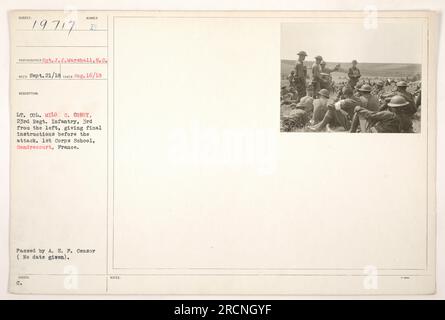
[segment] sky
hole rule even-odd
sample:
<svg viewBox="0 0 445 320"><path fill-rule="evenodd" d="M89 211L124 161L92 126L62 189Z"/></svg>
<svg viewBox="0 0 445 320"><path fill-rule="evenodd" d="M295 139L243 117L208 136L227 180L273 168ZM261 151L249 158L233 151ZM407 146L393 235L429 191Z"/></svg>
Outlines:
<svg viewBox="0 0 445 320"><path fill-rule="evenodd" d="M323 22L283 23L281 29L281 59L296 60L298 51L303 50L307 52L306 60L314 60L315 55L321 55L326 62L349 62L355 59L359 62L390 63L422 63L422 24L418 22L405 22L379 22L376 29L365 29L362 23L352 22Z"/></svg>

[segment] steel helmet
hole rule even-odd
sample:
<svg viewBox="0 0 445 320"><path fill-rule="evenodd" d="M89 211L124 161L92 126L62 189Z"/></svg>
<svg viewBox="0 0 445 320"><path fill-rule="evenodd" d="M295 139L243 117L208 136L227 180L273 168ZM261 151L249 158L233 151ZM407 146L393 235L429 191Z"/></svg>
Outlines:
<svg viewBox="0 0 445 320"><path fill-rule="evenodd" d="M307 53L304 51L300 51L296 54L298 55L301 56L299 55L307 56Z"/></svg>
<svg viewBox="0 0 445 320"><path fill-rule="evenodd" d="M404 97L399 95L396 95L391 98L389 103L388 104L389 107L395 107L393 108L401 107L405 106L409 104Z"/></svg>
<svg viewBox="0 0 445 320"><path fill-rule="evenodd" d="M399 87L406 87L409 85L404 81L400 81L398 82L397 82L396 86Z"/></svg>
<svg viewBox="0 0 445 320"><path fill-rule="evenodd" d="M318 94L327 98L329 98L329 91L326 89L322 89L317 93L320 93Z"/></svg>
<svg viewBox="0 0 445 320"><path fill-rule="evenodd" d="M371 86L369 84L366 84L362 85L360 89L359 90L359 91L364 92L371 92L372 90Z"/></svg>
<svg viewBox="0 0 445 320"><path fill-rule="evenodd" d="M318 55L314 58L317 60L322 60L323 59L322 56Z"/></svg>

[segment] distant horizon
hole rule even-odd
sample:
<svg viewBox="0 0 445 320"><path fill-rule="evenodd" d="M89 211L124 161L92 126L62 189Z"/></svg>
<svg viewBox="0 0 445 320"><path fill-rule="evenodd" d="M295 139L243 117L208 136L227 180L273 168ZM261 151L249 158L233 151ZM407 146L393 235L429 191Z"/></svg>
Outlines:
<svg viewBox="0 0 445 320"><path fill-rule="evenodd" d="M421 63L399 62L362 62L358 61L357 67L358 66L361 64L384 64L403 65L416 65L420 66L422 65ZM352 66L352 61L348 62L328 61L324 60L322 60L326 62L326 64L347 64ZM293 59L281 58L281 61L297 62L297 59ZM305 63L313 63L316 61L314 60L304 60Z"/></svg>
<svg viewBox="0 0 445 320"><path fill-rule="evenodd" d="M389 62L385 63L379 62L358 62L358 67L363 76L373 76L394 77L398 77L422 75L422 65L418 63L393 63ZM281 59L281 75L285 76L293 70L297 60L287 59ZM334 73L339 73L346 74L351 64L350 62L330 62L326 61L327 67L331 69L339 63L341 70ZM309 60L305 60L305 64L309 70L313 61ZM307 71L310 75L310 70Z"/></svg>

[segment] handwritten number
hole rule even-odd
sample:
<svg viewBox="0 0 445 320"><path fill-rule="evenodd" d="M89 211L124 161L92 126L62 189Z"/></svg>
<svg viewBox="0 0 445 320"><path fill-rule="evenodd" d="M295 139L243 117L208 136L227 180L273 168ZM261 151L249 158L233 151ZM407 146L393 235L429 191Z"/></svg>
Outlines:
<svg viewBox="0 0 445 320"><path fill-rule="evenodd" d="M67 30L68 32L68 36L74 30L76 22L73 20L71 20L67 22L61 22L61 20L53 20L49 22L54 25L54 29L55 31L62 30ZM34 30L37 28L43 31L47 28L48 24L48 20L47 19L43 19L39 21L35 19L32 26L32 30ZM65 28L70 27L67 29Z"/></svg>
<svg viewBox="0 0 445 320"><path fill-rule="evenodd" d="M42 27L42 30L46 30L45 29L47 25L47 20L45 19L40 22L40 26Z"/></svg>
<svg viewBox="0 0 445 320"><path fill-rule="evenodd" d="M73 29L75 25L75 21L71 20L68 22L71 23L71 26L69 30L68 35L70 34Z"/></svg>
<svg viewBox="0 0 445 320"><path fill-rule="evenodd" d="M54 20L51 22L56 23L54 30L57 30L60 23L60 20Z"/></svg>

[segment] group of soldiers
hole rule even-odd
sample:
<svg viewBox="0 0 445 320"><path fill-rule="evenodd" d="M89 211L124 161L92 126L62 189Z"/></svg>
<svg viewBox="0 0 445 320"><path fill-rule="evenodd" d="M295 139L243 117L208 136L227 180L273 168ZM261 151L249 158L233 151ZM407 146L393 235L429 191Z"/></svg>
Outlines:
<svg viewBox="0 0 445 320"><path fill-rule="evenodd" d="M281 99L282 109L291 110L286 114L282 116L282 123L283 131L292 131L296 128L304 127L310 131L326 131L373 132L400 133L405 132L414 132L413 125L413 120L420 107L420 84L414 94L407 91L408 83L404 81L396 82L396 89L388 92L384 89L385 83L379 80L372 84L368 83L360 83L361 73L357 66L357 60L352 60L352 66L347 70L348 82L335 93L329 73L340 70L340 65L336 65L333 69L329 69L321 56L316 56L311 69L310 82L305 81L309 76L304 61L307 55L305 51L299 51L295 68L288 76L289 86L281 86Z"/></svg>

